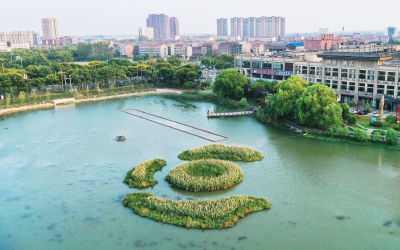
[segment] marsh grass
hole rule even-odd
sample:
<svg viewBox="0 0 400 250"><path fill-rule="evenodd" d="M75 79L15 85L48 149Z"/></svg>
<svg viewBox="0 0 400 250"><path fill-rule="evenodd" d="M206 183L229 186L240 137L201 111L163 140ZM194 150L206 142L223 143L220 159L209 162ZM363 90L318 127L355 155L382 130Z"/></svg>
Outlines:
<svg viewBox="0 0 400 250"><path fill-rule="evenodd" d="M166 164L166 161L162 159L153 159L155 160L150 160L140 163L135 167L127 172L126 178L124 179L123 183L124 183L128 184L130 188L144 188L150 186L152 186L158 183L158 181L154 179L153 174L154 176L154 172L161 170Z"/></svg>
<svg viewBox="0 0 400 250"><path fill-rule="evenodd" d="M199 191L212 191L229 188L239 183L243 180L243 173L237 165L228 161L209 159L193 161L184 163L173 168L169 174L165 178L168 183L175 187L186 190L198 192Z"/></svg>
<svg viewBox="0 0 400 250"><path fill-rule="evenodd" d="M159 222L166 223L188 228L209 229L219 229L233 227L239 219L244 217L247 213L270 209L270 204L266 198L257 198L253 196L241 196L237 195L216 199L202 200L178 201L160 198L148 193L133 193L127 195L123 200L124 206L128 207L135 213Z"/></svg>
<svg viewBox="0 0 400 250"><path fill-rule="evenodd" d="M255 161L260 161L265 157L261 153L249 147L230 146L219 144L211 144L208 145L189 150L182 152L178 157L182 160L188 160L211 159L217 159L239 161L244 161L248 162Z"/></svg>

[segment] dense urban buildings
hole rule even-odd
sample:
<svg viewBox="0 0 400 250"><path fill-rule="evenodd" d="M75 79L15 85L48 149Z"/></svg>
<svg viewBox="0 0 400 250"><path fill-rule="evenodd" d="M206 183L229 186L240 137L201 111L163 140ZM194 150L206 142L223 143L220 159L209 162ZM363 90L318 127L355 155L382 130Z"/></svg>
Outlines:
<svg viewBox="0 0 400 250"><path fill-rule="evenodd" d="M340 38L336 37L335 38L333 34L324 34L320 37L313 38L311 39L307 39L305 42L305 49L308 50L316 51L327 50L331 50L335 44L347 43L349 39L345 38Z"/></svg>
<svg viewBox="0 0 400 250"><path fill-rule="evenodd" d="M154 32L153 28L149 27L151 28L143 28L143 27L139 29L139 36L143 36L148 38L150 40L154 39Z"/></svg>
<svg viewBox="0 0 400 250"><path fill-rule="evenodd" d="M230 19L231 32L231 36L234 37L284 37L286 34L286 17L277 17L273 16L271 17L248 17L250 18L235 17Z"/></svg>
<svg viewBox="0 0 400 250"><path fill-rule="evenodd" d="M35 46L39 45L40 41L40 36L38 32L28 31L18 31L10 33L5 31L4 31L0 33L0 43L6 43L8 42L15 45L18 44L29 44L29 46Z"/></svg>
<svg viewBox="0 0 400 250"><path fill-rule="evenodd" d="M235 55L235 66L238 71L253 79L276 80L278 81L286 79L292 75L297 75L301 77L309 83L322 83L333 89L337 94L339 101L349 103L354 100L358 101L364 104L368 102L374 105L374 100L379 100L382 95L395 99L400 99L400 69L398 65L393 65L389 55L377 53L331 52L324 52L320 53L307 53L299 57L287 56L276 57L244 55ZM385 108L395 111L396 107L387 102ZM400 51L400 46L396 45L391 49L394 51Z"/></svg>
<svg viewBox="0 0 400 250"><path fill-rule="evenodd" d="M227 37L228 35L228 19L224 18L219 18L221 19L217 19L217 36L220 37Z"/></svg>
<svg viewBox="0 0 400 250"><path fill-rule="evenodd" d="M166 38L172 36L179 36L179 22L177 18L175 17L171 17L171 19L168 15L162 14L149 14L147 19L146 20L147 26L148 28L152 27L154 31L154 38Z"/></svg>
<svg viewBox="0 0 400 250"><path fill-rule="evenodd" d="M55 18L42 18L42 25L43 37L42 44L45 45L58 45L59 43L59 35L57 19Z"/></svg>

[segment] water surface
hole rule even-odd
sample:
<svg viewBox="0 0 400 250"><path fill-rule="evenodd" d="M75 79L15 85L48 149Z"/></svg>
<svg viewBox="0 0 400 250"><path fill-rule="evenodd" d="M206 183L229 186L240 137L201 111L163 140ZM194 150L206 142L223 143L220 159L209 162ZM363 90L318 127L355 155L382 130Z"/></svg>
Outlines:
<svg viewBox="0 0 400 250"><path fill-rule="evenodd" d="M63 106L53 109L25 112L1 117L0 130L0 249L121 249L127 247L133 249L364 249L398 249L400 244L400 173L399 152L349 144L320 141L299 137L276 140L293 134L289 132L262 124L252 117L244 117L207 119L206 112L222 108L210 103L183 103L155 96L146 98L137 97ZM122 183L127 171L141 162L152 158L163 158L168 162L163 171L155 174L159 184L144 190L158 196L172 199L201 198L214 198L236 194L244 194L267 198L273 204L270 210L253 213L240 220L234 228L220 230L206 230L188 229L155 222L132 213L130 209L123 207L121 200L126 194L139 191ZM163 178L172 167L183 162L176 157L184 150L208 144L206 140L126 114L119 110L133 108L141 110L229 137L223 144L249 146L261 151L266 158L261 162L245 163L238 162L244 173L244 181L228 190L194 193L169 187ZM117 135L125 135L128 139L124 142L117 142L112 139Z"/></svg>

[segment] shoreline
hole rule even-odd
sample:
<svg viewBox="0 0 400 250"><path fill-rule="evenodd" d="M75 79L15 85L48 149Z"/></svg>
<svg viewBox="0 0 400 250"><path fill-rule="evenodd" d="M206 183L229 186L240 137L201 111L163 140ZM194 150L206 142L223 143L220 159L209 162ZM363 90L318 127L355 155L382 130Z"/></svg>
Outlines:
<svg viewBox="0 0 400 250"><path fill-rule="evenodd" d="M107 96L99 96L88 98L75 99L75 103L89 102L94 101L98 101L110 99L121 98L140 95L155 94L175 93L176 94L184 92L180 90L158 89L154 90L156 91L150 91L138 92L122 94L118 95L119 94ZM56 107L52 100L51 104L50 102L17 107L13 108L13 107L2 109L0 109L0 116L8 114L31 110L47 108L54 107Z"/></svg>

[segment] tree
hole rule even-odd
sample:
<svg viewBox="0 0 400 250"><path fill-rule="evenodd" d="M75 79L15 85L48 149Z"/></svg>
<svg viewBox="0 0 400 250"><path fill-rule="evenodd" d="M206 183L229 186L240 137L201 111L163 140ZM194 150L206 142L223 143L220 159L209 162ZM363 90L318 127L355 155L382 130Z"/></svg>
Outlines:
<svg viewBox="0 0 400 250"><path fill-rule="evenodd" d="M342 106L342 118L346 120L348 120L351 114L350 111L350 107L346 104L348 103L344 103Z"/></svg>
<svg viewBox="0 0 400 250"><path fill-rule="evenodd" d="M298 114L296 102L305 90L307 86L307 82L298 76L293 76L281 82L280 81L280 86L278 90L276 102L276 115L280 117L285 117L293 119L297 119L297 114Z"/></svg>
<svg viewBox="0 0 400 250"><path fill-rule="evenodd" d="M246 98L242 98L239 103L239 107L244 108L246 108L248 106L247 101L247 99Z"/></svg>
<svg viewBox="0 0 400 250"><path fill-rule="evenodd" d="M369 140L370 136L370 134L366 131L362 129L358 128L355 128L353 131L354 138L359 141L365 142Z"/></svg>
<svg viewBox="0 0 400 250"><path fill-rule="evenodd" d="M364 106L364 107L368 112L371 108L371 105L367 102Z"/></svg>
<svg viewBox="0 0 400 250"><path fill-rule="evenodd" d="M386 140L385 140L388 145L392 145L393 146L397 145L397 143L399 139L399 133L392 128L388 128L390 129L387 129L386 136Z"/></svg>
<svg viewBox="0 0 400 250"><path fill-rule="evenodd" d="M21 91L18 96L18 98L20 101L20 103L24 103L26 98L26 96L25 92Z"/></svg>
<svg viewBox="0 0 400 250"><path fill-rule="evenodd" d="M172 57L168 57L167 61L172 65L177 67L180 66L181 66L182 61L178 58L174 56L170 56Z"/></svg>
<svg viewBox="0 0 400 250"><path fill-rule="evenodd" d="M6 99L7 107L10 103L11 99L11 95L10 94L6 94Z"/></svg>
<svg viewBox="0 0 400 250"><path fill-rule="evenodd" d="M297 102L298 109L299 111L298 115L298 119L301 124L313 127L320 127L333 126L338 127L342 120L342 109L339 103L338 103L336 95L334 91L325 85L320 84L316 84L311 86L307 87L300 97Z"/></svg>
<svg viewBox="0 0 400 250"><path fill-rule="evenodd" d="M243 97L244 91L244 86L247 82L247 80L244 75L239 73L237 70L232 69L228 69L223 71L218 75L217 76L214 85L214 93L215 93L222 97L227 97L235 99L239 99Z"/></svg>

